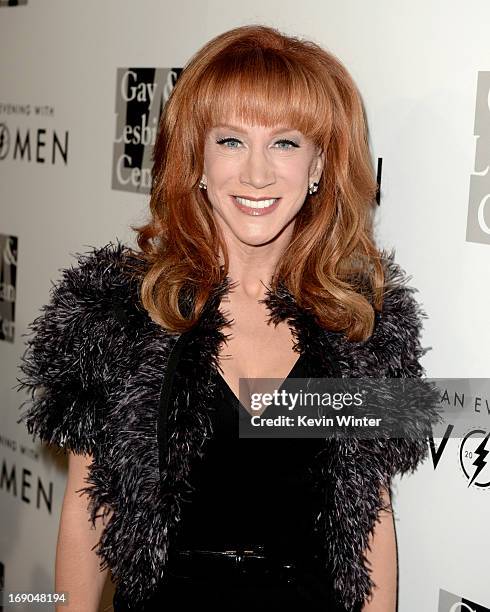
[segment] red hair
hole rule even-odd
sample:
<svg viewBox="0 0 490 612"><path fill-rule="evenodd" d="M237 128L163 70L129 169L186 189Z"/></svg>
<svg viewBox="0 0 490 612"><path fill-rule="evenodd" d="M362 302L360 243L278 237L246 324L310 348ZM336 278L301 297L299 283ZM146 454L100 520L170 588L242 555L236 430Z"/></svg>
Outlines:
<svg viewBox="0 0 490 612"><path fill-rule="evenodd" d="M371 335L374 323L374 309L381 309L384 278L380 253L374 243L372 232L377 186L367 141L367 132L360 95L349 73L337 58L313 42L285 35L274 28L260 25L249 25L230 30L212 39L193 56L183 70L163 110L154 147L149 221L141 227L134 227L140 252L136 254L148 263L141 286L142 303L153 320L170 331L182 333L195 324L212 290L228 273L228 257L226 247L214 220L210 203L198 185L203 170L204 140L208 129L234 117L250 124L270 127L283 125L300 130L325 152L325 162L317 193L307 197L296 218L291 242L281 258L271 281L272 288L282 280L301 306L313 313L320 324L334 331L345 331L349 340L365 340ZM195 297L193 313L182 313L179 309L179 297L186 288L191 288ZM224 270L220 268L220 248L225 260Z"/></svg>

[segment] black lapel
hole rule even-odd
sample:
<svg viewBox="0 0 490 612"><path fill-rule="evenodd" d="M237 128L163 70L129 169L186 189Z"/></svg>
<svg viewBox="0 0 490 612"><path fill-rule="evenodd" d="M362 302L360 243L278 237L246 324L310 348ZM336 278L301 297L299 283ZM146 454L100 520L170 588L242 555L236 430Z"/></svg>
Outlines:
<svg viewBox="0 0 490 612"><path fill-rule="evenodd" d="M163 495L173 494L185 498L190 492L187 481L193 459L202 456L204 441L212 435L211 423L209 415L215 390L213 374L217 367L219 348L225 337L223 329L228 322L219 309L222 297L229 289L230 281L227 277L211 294L198 322L191 330L180 335L171 352L161 390L157 427L159 450L160 477ZM180 503L177 497L176 511L180 511Z"/></svg>

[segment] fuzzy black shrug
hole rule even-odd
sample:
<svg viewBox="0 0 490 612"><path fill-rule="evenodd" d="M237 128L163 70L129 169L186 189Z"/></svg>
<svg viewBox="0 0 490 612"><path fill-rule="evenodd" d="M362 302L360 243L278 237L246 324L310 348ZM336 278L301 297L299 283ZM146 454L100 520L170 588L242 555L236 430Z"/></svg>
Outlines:
<svg viewBox="0 0 490 612"><path fill-rule="evenodd" d="M149 595L165 577L168 546L178 526L183 500L189 493L187 481L193 458L205 452L204 441L212 435L209 414L214 393L212 372L218 365L218 354L227 321L218 308L222 297L229 289L229 278L213 292L197 326L190 334L172 335L152 321L140 303L138 277L128 271L128 249L118 241L78 255L78 263L62 270L62 278L52 286L50 301L30 326L30 336L20 367L19 388L31 391L21 418L30 432L46 442L77 453L94 454L85 491L88 495L91 521L104 512L113 512L96 548L103 569L109 567L118 590L135 605ZM319 520L328 557L327 571L339 601L348 611L361 604L374 586L364 556L369 537L383 503L379 490L382 485L390 486L393 475L413 472L428 453L427 440L421 435L419 414L414 410L412 423L413 439L327 439L321 469L325 493L324 510ZM308 351L318 367L318 376L367 377L422 377L424 372L419 360L426 351L419 342L424 314L392 253L385 258L385 272L388 285L382 312L377 315L373 335L364 342L348 342L343 334L321 328L284 287L267 293L266 302L272 321L288 320L301 352Z"/></svg>

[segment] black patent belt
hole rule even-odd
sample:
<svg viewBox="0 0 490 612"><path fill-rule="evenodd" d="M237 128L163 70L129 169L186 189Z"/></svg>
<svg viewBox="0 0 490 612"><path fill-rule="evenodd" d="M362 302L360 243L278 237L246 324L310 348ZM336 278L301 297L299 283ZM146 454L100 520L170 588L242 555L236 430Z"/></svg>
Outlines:
<svg viewBox="0 0 490 612"><path fill-rule="evenodd" d="M170 574L198 579L203 578L207 579L212 578L251 578L255 580L276 581L291 583L306 570L319 569L321 565L317 559L307 562L293 558L289 559L272 557L264 554L262 546L249 548L241 548L225 550L182 550L175 551L169 557L169 568Z"/></svg>

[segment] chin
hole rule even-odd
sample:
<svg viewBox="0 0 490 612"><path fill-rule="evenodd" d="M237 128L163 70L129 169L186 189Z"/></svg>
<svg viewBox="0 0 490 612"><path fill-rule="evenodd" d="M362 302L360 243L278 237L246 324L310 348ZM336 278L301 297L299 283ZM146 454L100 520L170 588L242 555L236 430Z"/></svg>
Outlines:
<svg viewBox="0 0 490 612"><path fill-rule="evenodd" d="M242 233L235 233L236 238L242 243L251 246L260 246L268 243L276 239L281 232L281 230L277 232L269 232L257 235L258 234L250 234L246 235Z"/></svg>
<svg viewBox="0 0 490 612"><path fill-rule="evenodd" d="M276 223L271 223L272 219L267 220L263 218L251 219L246 218L240 219L241 223L234 218L228 219L222 214L217 214L215 218L223 233L225 240L228 237L245 245L254 246L260 246L268 243L278 238L291 227L291 223L295 219L276 220Z"/></svg>

